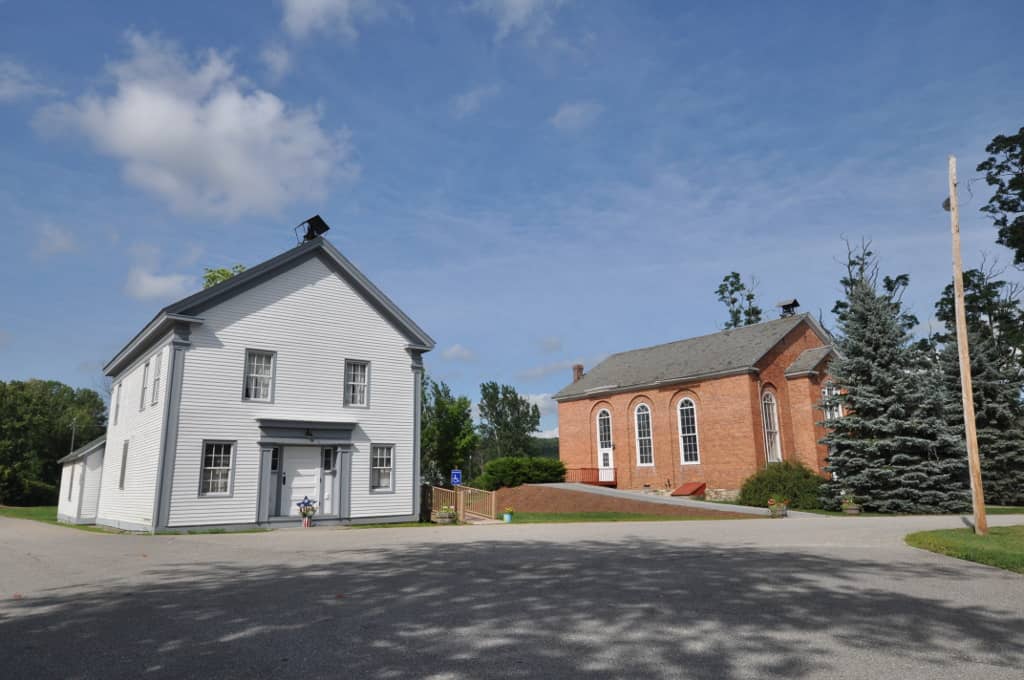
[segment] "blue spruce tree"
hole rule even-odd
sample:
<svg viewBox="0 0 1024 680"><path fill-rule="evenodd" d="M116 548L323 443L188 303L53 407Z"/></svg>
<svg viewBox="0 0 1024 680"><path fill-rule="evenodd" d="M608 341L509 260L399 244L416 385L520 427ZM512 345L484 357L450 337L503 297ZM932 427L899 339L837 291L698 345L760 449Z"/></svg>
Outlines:
<svg viewBox="0 0 1024 680"><path fill-rule="evenodd" d="M969 507L966 467L955 429L951 427L941 375L932 355L919 343L914 343L911 331L918 321L903 309L901 298L910 278L906 275L879 280L878 263L867 242L849 253L846 276L841 280L846 296L836 304L838 355L829 370L840 393L825 400L824 408L842 405L843 417L826 420L829 433L825 440L830 449L827 468L834 477L824 488L825 507L837 508L842 497L851 495L865 510L889 513L934 513L963 511Z"/></svg>

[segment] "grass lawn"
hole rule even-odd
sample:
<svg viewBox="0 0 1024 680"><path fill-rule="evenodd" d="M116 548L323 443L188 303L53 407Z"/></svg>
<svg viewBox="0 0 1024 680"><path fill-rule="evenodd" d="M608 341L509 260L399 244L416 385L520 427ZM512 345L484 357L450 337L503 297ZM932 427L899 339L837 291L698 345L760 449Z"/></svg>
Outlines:
<svg viewBox="0 0 1024 680"><path fill-rule="evenodd" d="M0 506L0 517L6 517L18 519L26 519L87 531L110 533L107 529L90 525L76 525L61 523L57 521L57 506L49 506L18 507L10 506Z"/></svg>
<svg viewBox="0 0 1024 680"><path fill-rule="evenodd" d="M678 521L716 519L722 519L717 517L694 515L681 515L677 516L667 515L652 515L648 514L605 511L601 512L542 513L522 512L516 512L513 517L513 523L548 523L571 522L610 522L633 521Z"/></svg>
<svg viewBox="0 0 1024 680"><path fill-rule="evenodd" d="M986 508L987 514L996 515L1024 514L1024 506L987 506Z"/></svg>
<svg viewBox="0 0 1024 680"><path fill-rule="evenodd" d="M1024 525L1004 527L990 527L988 536L976 536L971 529L960 529L917 532L907 535L905 540L911 546L954 557L997 567L1024 574Z"/></svg>

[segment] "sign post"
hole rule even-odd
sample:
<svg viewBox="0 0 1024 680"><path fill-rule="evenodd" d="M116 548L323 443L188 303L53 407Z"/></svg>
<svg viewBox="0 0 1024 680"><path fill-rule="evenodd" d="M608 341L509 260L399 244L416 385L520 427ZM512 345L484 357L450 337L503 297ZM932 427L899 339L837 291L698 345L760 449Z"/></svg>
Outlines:
<svg viewBox="0 0 1024 680"><path fill-rule="evenodd" d="M458 486L462 484L462 471L459 469L451 469L451 484L453 487Z"/></svg>

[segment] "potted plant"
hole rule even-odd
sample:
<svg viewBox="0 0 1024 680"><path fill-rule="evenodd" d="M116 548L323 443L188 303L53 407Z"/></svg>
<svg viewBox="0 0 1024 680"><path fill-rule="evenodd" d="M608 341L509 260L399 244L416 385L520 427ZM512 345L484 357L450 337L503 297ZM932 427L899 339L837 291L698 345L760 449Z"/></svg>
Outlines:
<svg viewBox="0 0 1024 680"><path fill-rule="evenodd" d="M505 523L511 523L513 518L514 513L514 509L511 505L504 508L503 518Z"/></svg>
<svg viewBox="0 0 1024 680"><path fill-rule="evenodd" d="M296 503L302 518L302 525L304 528L308 528L312 526L312 519L316 512L317 511L316 502L305 496L302 501Z"/></svg>
<svg viewBox="0 0 1024 680"><path fill-rule="evenodd" d="M860 514L861 508L852 495L847 493L842 497L841 504L842 511L846 514L855 515Z"/></svg>
<svg viewBox="0 0 1024 680"><path fill-rule="evenodd" d="M782 518L788 516L788 509L789 499L782 499L778 500L773 496L768 499L768 509L772 518Z"/></svg>
<svg viewBox="0 0 1024 680"><path fill-rule="evenodd" d="M450 524L455 523L457 516L455 507L450 505L443 505L439 510L434 513L435 517L435 522L439 524Z"/></svg>

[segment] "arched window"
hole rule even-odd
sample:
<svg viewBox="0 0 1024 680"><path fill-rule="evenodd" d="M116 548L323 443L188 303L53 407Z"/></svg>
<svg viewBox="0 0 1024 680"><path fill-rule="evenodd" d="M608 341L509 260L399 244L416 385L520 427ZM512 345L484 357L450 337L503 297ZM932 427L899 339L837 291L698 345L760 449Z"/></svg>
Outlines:
<svg viewBox="0 0 1024 680"><path fill-rule="evenodd" d="M638 466L653 466L653 443L651 423L651 412L650 407L645 404L639 404L636 408L635 413L636 435L637 461Z"/></svg>
<svg viewBox="0 0 1024 680"><path fill-rule="evenodd" d="M604 468L612 467L612 443L611 420L609 411L603 409L598 413L597 420L598 455L599 467Z"/></svg>
<svg viewBox="0 0 1024 680"><path fill-rule="evenodd" d="M844 414L842 406L836 399L841 392L832 381L828 381L822 389L821 392L824 415L826 422L841 419Z"/></svg>
<svg viewBox="0 0 1024 680"><path fill-rule="evenodd" d="M769 462L780 462L782 457L778 416L776 399L773 393L765 391L762 397L762 414L764 438L766 457Z"/></svg>
<svg viewBox="0 0 1024 680"><path fill-rule="evenodd" d="M681 464L696 464L700 462L696 409L695 403L690 398L684 398L679 401L678 408L678 416Z"/></svg>

